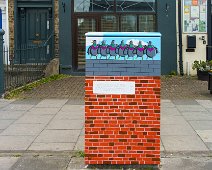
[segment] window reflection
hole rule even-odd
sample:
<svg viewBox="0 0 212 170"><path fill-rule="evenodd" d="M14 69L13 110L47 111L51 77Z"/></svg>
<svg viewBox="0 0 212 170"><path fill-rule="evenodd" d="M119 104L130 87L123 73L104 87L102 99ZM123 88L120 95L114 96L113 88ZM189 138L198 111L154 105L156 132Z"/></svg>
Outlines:
<svg viewBox="0 0 212 170"><path fill-rule="evenodd" d="M139 15L139 32L152 32L156 31L156 19L155 15Z"/></svg>
<svg viewBox="0 0 212 170"><path fill-rule="evenodd" d="M101 19L101 31L106 32L114 32L119 31L118 26L118 21L116 17L117 16L109 15L104 15L106 16L102 16Z"/></svg>
<svg viewBox="0 0 212 170"><path fill-rule="evenodd" d="M114 10L114 0L74 0L74 12L109 12Z"/></svg>
<svg viewBox="0 0 212 170"><path fill-rule="evenodd" d="M132 12L139 12L143 11L150 12L155 12L155 0L117 0L117 11L121 11L125 12L123 11Z"/></svg>
<svg viewBox="0 0 212 170"><path fill-rule="evenodd" d="M124 32L136 32L137 30L137 16L135 15L128 15L124 16L121 16L121 31Z"/></svg>

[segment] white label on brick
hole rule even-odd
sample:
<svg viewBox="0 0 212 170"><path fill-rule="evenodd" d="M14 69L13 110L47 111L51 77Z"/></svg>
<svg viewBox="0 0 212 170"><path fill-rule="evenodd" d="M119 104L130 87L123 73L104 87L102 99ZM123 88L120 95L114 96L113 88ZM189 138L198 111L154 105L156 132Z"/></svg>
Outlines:
<svg viewBox="0 0 212 170"><path fill-rule="evenodd" d="M94 81L93 84L93 93L96 94L135 94L135 82L118 81Z"/></svg>

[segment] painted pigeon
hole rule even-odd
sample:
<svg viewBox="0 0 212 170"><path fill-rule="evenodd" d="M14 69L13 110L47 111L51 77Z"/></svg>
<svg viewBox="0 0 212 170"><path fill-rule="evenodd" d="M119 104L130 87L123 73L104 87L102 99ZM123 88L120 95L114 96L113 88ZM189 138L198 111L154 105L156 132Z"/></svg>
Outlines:
<svg viewBox="0 0 212 170"><path fill-rule="evenodd" d="M107 48L106 41L102 41L102 43L99 47L98 50L98 54L100 54L102 58L103 57L107 57Z"/></svg>
<svg viewBox="0 0 212 170"><path fill-rule="evenodd" d="M147 59L148 57L153 59L153 57L155 57L157 55L158 51L158 49L153 45L152 44L151 40L150 42L149 40L148 46L146 47L146 51Z"/></svg>
<svg viewBox="0 0 212 170"><path fill-rule="evenodd" d="M97 58L99 45L96 44L96 40L94 40L93 42L93 46L92 44L88 49L87 53L92 56L91 57L91 59L93 55L94 56Z"/></svg>
<svg viewBox="0 0 212 170"><path fill-rule="evenodd" d="M127 51L128 59L130 57L134 57L135 55L135 47L132 40L131 42L130 40L130 44L128 46Z"/></svg>
<svg viewBox="0 0 212 170"><path fill-rule="evenodd" d="M122 40L120 45L117 47L116 52L119 56L120 57L125 57L127 54L127 46L128 45L124 44L124 40Z"/></svg>
<svg viewBox="0 0 212 170"><path fill-rule="evenodd" d="M115 59L117 55L116 52L117 45L115 44L115 40L112 40L111 44L107 47L107 53L111 56L109 57L113 57L114 55Z"/></svg>
<svg viewBox="0 0 212 170"><path fill-rule="evenodd" d="M143 56L145 53L146 46L143 46L141 41L139 41L139 43L135 50L136 50L137 58L140 57L142 57L142 61L143 60Z"/></svg>

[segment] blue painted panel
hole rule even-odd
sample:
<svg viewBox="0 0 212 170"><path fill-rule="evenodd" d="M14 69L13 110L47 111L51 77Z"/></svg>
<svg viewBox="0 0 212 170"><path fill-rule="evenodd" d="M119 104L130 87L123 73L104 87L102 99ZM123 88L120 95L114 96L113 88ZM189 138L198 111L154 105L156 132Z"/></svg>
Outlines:
<svg viewBox="0 0 212 170"><path fill-rule="evenodd" d="M89 32L85 34L87 37L161 37L161 34L157 32Z"/></svg>
<svg viewBox="0 0 212 170"><path fill-rule="evenodd" d="M140 36L136 37L132 36L109 37L110 36L103 37L105 36L92 36L94 37L88 36L86 38L86 60L93 59L101 59L106 60L104 59L113 60L161 60L161 40L160 33L151 33L148 35L159 35L155 37ZM116 33L122 35L125 33ZM138 32L134 34L138 35ZM95 33L93 34L97 34L99 33Z"/></svg>

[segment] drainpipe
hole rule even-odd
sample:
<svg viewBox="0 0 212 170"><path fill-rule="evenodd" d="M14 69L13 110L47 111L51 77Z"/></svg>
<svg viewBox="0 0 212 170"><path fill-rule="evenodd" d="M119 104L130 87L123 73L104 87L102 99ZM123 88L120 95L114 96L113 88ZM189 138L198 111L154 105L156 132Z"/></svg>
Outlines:
<svg viewBox="0 0 212 170"><path fill-rule="evenodd" d="M184 75L183 68L183 58L182 47L183 47L182 40L182 12L181 14L182 5L181 7L182 1L180 0L178 2L178 23L179 27L178 25L179 31L178 29L179 35L179 63L180 75L182 76Z"/></svg>

